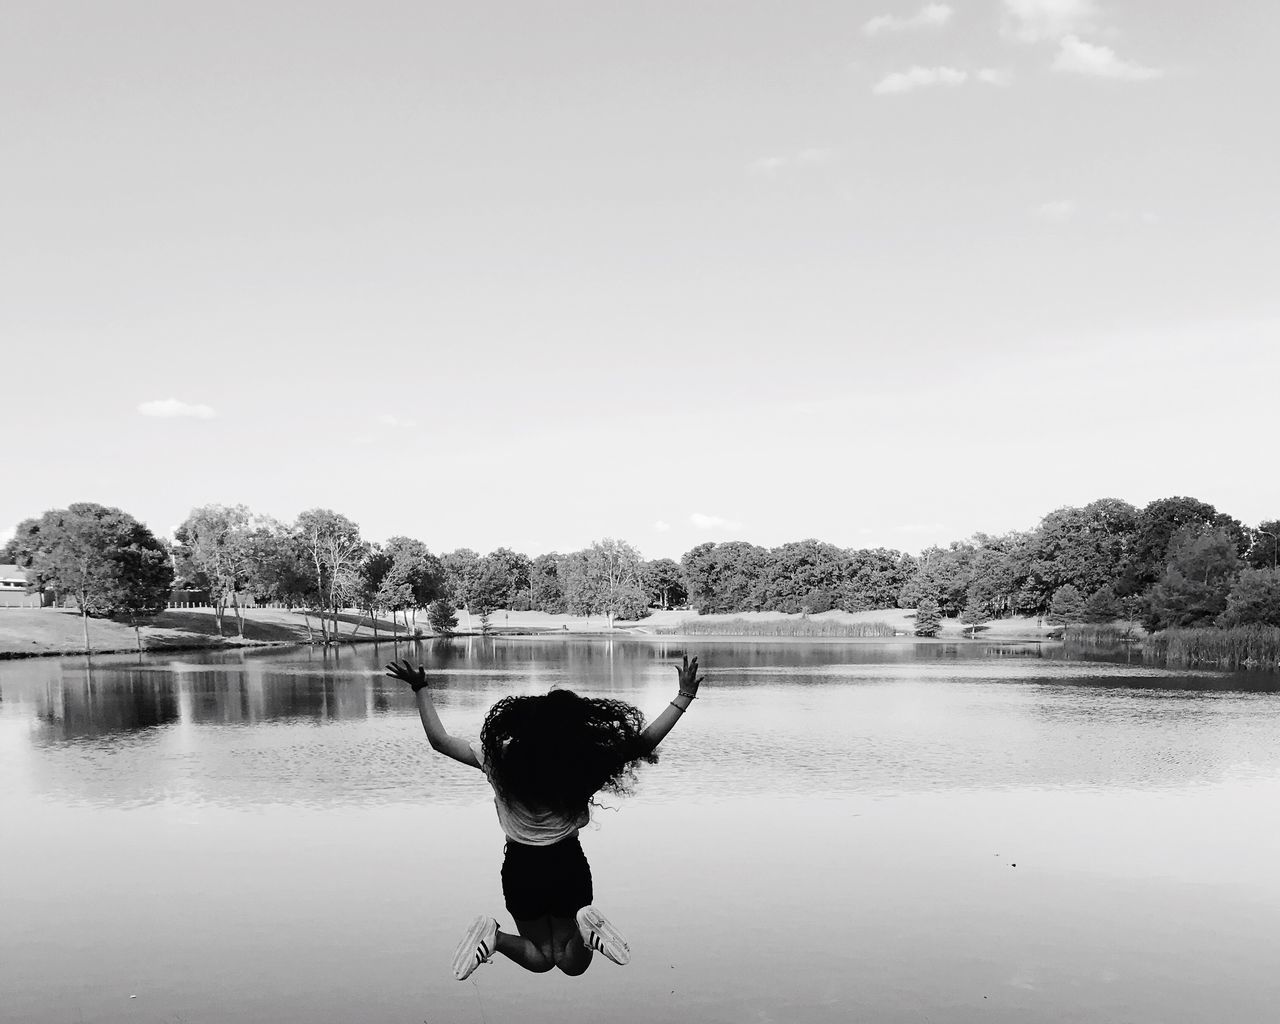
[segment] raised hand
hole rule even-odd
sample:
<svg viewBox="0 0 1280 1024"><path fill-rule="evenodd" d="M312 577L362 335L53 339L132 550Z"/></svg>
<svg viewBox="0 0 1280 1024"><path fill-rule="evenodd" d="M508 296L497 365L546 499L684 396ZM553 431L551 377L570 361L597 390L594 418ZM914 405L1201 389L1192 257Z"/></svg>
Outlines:
<svg viewBox="0 0 1280 1024"><path fill-rule="evenodd" d="M425 672L420 666L414 667L406 658L402 665L394 662L386 665L388 676L402 680L410 685L415 694L428 685Z"/></svg>
<svg viewBox="0 0 1280 1024"><path fill-rule="evenodd" d="M674 666L678 676L679 694L691 697L696 697L699 686L703 681L703 677L698 676L698 660L696 656L691 661L686 654L683 658L683 667Z"/></svg>

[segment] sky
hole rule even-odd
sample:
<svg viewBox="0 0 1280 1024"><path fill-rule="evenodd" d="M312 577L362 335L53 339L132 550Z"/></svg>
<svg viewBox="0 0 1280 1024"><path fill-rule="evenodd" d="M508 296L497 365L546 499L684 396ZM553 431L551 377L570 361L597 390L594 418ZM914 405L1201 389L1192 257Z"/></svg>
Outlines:
<svg viewBox="0 0 1280 1024"><path fill-rule="evenodd" d="M0 442L0 538L22 519L79 500L119 506L166 535L198 504L241 504L284 521L318 505L348 514L370 539L415 535L434 549L574 550L606 535L630 540L646 557L677 556L699 542L738 539L769 545L804 538L912 551L982 532L1032 528L1047 511L1109 495L1135 503L1191 494L1251 524L1280 515L1274 452L1280 349L1280 138L1274 127L1280 6L1268 0L953 0L804 0L309 2L6 2L0 49L0 365L6 427Z"/></svg>

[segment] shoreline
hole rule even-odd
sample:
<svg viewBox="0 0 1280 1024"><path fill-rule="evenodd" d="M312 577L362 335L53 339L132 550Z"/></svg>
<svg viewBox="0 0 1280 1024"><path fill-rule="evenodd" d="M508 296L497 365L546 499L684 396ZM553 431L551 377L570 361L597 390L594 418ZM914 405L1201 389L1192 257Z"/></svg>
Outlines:
<svg viewBox="0 0 1280 1024"><path fill-rule="evenodd" d="M138 650L133 626L107 619L89 619L89 650L85 649L81 616L71 609L0 609L0 661L104 655L162 655L169 652L218 651L291 647L319 647L374 643L395 644L485 638L474 622L446 637L418 628L412 634L386 620L378 620L376 638L368 615L347 611L339 615L340 634L334 639L322 640L315 616L284 609L244 609L244 636L237 635L235 619L228 613L222 625L232 635L220 635L211 609L170 609L141 627L142 651ZM656 611L640 620L618 621L611 630L602 618L531 612L505 612L494 614L488 638L505 641L615 639L694 645L814 643L899 646L907 644L1037 643L1059 641L1061 633L1037 625L1034 619L997 620L972 635L961 624L945 622L939 637L916 637L910 628L913 624L904 609L888 609L874 612L832 613L808 617L817 624L829 623L808 636L799 625L793 634L780 627L778 632L682 632L680 628L696 620L705 628L742 621L759 625L801 621L802 616L767 613L698 616L689 610ZM839 635L841 625L878 622L894 630L894 635L873 636Z"/></svg>
<svg viewBox="0 0 1280 1024"><path fill-rule="evenodd" d="M979 643L1010 644L1062 643L1061 639L1027 635L921 637L905 635L882 637L788 636L635 632L626 628L613 631L496 631L486 634L475 632L457 632L447 636L434 634L343 637L337 641L277 640L269 641L226 638L221 642L170 643L137 649L136 645L121 647L94 647L90 649L0 650L0 662L36 659L131 655L148 656L205 651L217 652L293 648L326 648L350 645L406 644L463 640L527 641L536 640L625 640L648 643L669 642L684 646L742 644L761 646L773 644L790 645L798 644L875 646L946 645Z"/></svg>

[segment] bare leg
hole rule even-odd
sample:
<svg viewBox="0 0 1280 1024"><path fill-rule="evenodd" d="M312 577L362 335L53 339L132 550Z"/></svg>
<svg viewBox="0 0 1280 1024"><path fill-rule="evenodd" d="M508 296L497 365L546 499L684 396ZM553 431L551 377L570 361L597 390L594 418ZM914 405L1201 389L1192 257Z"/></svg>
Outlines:
<svg viewBox="0 0 1280 1024"><path fill-rule="evenodd" d="M552 942L552 918L546 918L531 920L515 920L519 934L515 935L499 930L497 934L497 950L517 964L529 971L543 973L552 969L555 965Z"/></svg>
<svg viewBox="0 0 1280 1024"><path fill-rule="evenodd" d="M574 918L552 917L550 920L554 965L567 975L578 976L584 973L590 965L594 953L583 943L577 923Z"/></svg>

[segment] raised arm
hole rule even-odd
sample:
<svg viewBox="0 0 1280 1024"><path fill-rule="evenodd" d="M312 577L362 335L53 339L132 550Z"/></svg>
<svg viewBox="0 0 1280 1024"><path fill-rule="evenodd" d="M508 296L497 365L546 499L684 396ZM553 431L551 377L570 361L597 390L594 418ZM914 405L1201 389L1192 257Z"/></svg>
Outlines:
<svg viewBox="0 0 1280 1024"><path fill-rule="evenodd" d="M414 691L422 724L428 740L433 749L469 766L480 768L480 763L470 745L465 739L449 734L445 729L431 699L425 672L421 667L413 667L406 658L403 664L391 663L386 666L388 676L406 681Z"/></svg>
<svg viewBox="0 0 1280 1024"><path fill-rule="evenodd" d="M683 659L683 667L675 666L678 676L678 693L672 701L643 731L640 738L643 753L649 753L660 743L680 719L696 697L699 686L703 680L698 674L698 661L696 656L691 662L686 654Z"/></svg>

